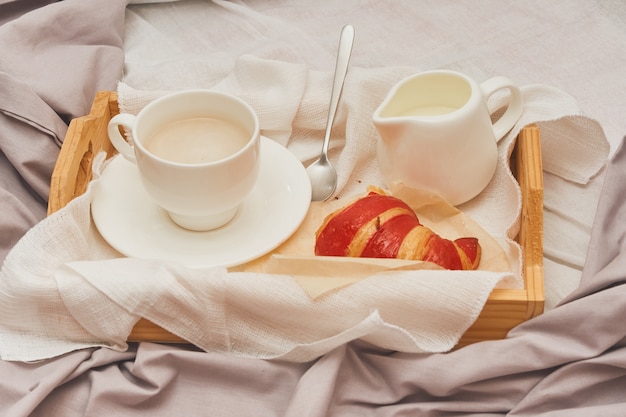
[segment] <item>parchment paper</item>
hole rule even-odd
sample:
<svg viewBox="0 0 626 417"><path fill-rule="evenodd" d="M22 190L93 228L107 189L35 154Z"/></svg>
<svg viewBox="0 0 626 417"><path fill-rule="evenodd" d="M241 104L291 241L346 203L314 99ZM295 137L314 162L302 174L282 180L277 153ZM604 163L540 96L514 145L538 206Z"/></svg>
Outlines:
<svg viewBox="0 0 626 417"><path fill-rule="evenodd" d="M294 235L270 254L231 270L291 275L313 299L319 297L328 292L351 284L379 272L405 270L430 270L443 268L433 263L416 260L314 256L315 231L322 225L325 217L367 194L369 187L364 187L363 194L324 202L313 202L304 222ZM397 197L406 202L416 213L421 223L443 237L452 240L462 237L478 237L482 250L482 255L476 274L481 271L512 272L506 253L494 238L470 217L436 195L417 191L400 184L394 184L386 193Z"/></svg>

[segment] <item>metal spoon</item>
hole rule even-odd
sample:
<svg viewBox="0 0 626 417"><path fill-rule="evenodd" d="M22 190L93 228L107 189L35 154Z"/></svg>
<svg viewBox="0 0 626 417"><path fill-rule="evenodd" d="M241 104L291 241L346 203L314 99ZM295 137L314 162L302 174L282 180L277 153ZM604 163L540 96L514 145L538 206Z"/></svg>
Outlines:
<svg viewBox="0 0 626 417"><path fill-rule="evenodd" d="M335 71L331 95L330 105L322 150L319 159L308 166L306 170L310 179L312 188L312 201L323 201L328 199L336 189L337 183L337 174L335 169L328 160L328 150L331 132L338 106L348 68L354 39L354 28L350 25L345 25L342 30L339 44Z"/></svg>

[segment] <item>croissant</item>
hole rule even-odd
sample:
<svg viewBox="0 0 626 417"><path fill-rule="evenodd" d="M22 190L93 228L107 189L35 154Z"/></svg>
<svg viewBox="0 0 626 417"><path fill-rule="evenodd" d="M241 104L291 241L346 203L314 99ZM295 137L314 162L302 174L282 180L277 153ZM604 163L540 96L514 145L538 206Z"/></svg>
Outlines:
<svg viewBox="0 0 626 417"><path fill-rule="evenodd" d="M481 247L476 237L463 237L452 241L441 237L427 227L422 225L414 211L403 201L379 190L372 190L367 195L344 207L328 215L316 232L315 254L321 256L338 256L406 259L428 261L450 270L472 270L477 268L481 257Z"/></svg>

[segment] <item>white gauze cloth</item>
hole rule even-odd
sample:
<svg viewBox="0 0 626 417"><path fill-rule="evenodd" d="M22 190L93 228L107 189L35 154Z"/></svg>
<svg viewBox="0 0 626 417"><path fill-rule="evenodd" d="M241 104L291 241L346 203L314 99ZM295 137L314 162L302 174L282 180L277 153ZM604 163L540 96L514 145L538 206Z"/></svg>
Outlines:
<svg viewBox="0 0 626 417"><path fill-rule="evenodd" d="M511 286L520 286L521 251L512 240L520 227L520 189L508 169L508 158L518 132L530 122L541 126L545 169L570 181L584 182L604 165L609 147L597 122L582 116L574 100L565 93L545 85L524 86L525 110L520 122L499 144L499 163L495 177L482 194L460 208L486 229L503 247L513 268L510 273L459 271L417 271L378 274L312 300L290 276L228 271L222 268L192 270L174 263L125 258L113 250L100 236L90 218L90 201L104 163L102 154L93 166L95 175L88 191L32 229L8 256L0 273L0 307L6 312L0 324L0 354L4 360L38 360L89 346L107 346L121 351L127 347L125 340L136 322L142 316L205 350L254 358L277 358L296 361L309 361L346 342L359 338L381 347L408 352L445 352L453 347L480 312L490 292L499 282ZM318 153L323 135L332 73L308 70L302 65L242 56L231 73L219 80L198 81L196 86L234 93L250 103L259 114L263 134L288 147L300 160L307 161ZM334 132L332 159L339 173L338 195L362 194L367 184L382 185L376 168L375 145L378 136L370 120L374 110L395 82L414 71L401 67L366 69L355 67L350 70ZM135 113L147 102L165 91L140 91L121 82L119 89L120 111ZM490 104L496 110L503 103L497 100ZM164 80L176 80L173 74L164 74ZM173 81L164 90L178 89Z"/></svg>

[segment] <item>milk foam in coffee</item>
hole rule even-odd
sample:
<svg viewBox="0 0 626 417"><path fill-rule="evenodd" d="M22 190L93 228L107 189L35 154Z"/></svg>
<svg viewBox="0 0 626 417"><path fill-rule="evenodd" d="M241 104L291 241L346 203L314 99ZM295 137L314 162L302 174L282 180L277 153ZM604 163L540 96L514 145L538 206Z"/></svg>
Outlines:
<svg viewBox="0 0 626 417"><path fill-rule="evenodd" d="M250 134L241 126L227 120L205 117L197 117L178 120L164 125L144 142L144 146L152 153L160 158L179 163L194 164L212 162L223 159L235 153L244 147L250 138Z"/></svg>

